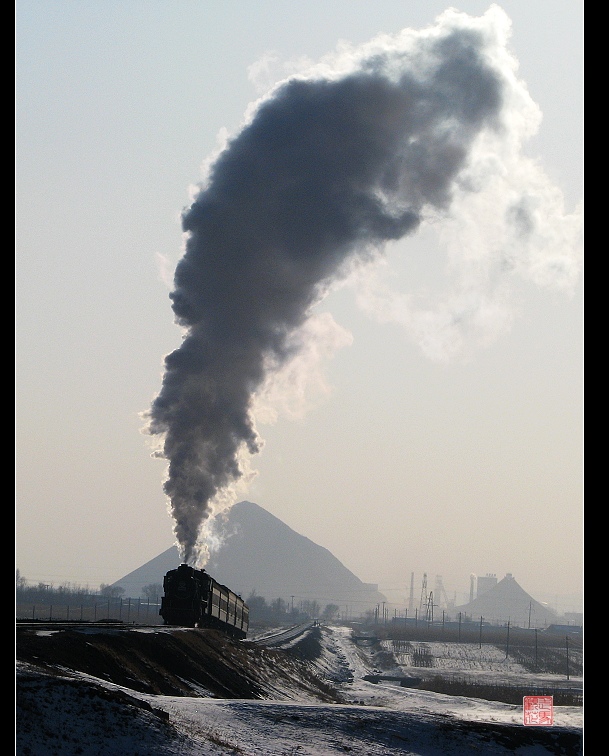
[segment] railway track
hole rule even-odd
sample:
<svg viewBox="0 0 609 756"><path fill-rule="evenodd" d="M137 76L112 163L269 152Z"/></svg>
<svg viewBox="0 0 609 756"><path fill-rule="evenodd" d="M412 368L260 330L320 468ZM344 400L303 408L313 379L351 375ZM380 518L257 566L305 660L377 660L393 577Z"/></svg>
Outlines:
<svg viewBox="0 0 609 756"><path fill-rule="evenodd" d="M251 639L251 642L263 646L273 648L280 648L292 644L295 640L304 636L314 627L319 624L315 619L304 623Z"/></svg>
<svg viewBox="0 0 609 756"><path fill-rule="evenodd" d="M158 624L148 624L130 623L118 621L114 622L44 621L16 620L16 630L62 631L69 630L83 631L126 630L143 630L147 629L172 631L172 629L181 630L181 627ZM276 631L247 640L257 645L272 648L281 648L289 645L303 636L319 623L315 620Z"/></svg>

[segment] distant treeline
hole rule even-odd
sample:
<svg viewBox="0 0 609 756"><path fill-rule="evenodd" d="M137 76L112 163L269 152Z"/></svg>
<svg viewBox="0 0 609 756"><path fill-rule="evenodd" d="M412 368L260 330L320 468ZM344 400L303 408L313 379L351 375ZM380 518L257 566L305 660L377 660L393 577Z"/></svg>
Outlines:
<svg viewBox="0 0 609 756"><path fill-rule="evenodd" d="M107 599L115 599L123 596L125 589L117 586L101 584L98 589L92 589L88 586L83 587L69 583L65 583L57 587L43 582L32 584L24 577L16 569L16 592L17 604L21 601L43 603L56 602L59 600L64 603L89 605L99 601L100 597ZM163 593L163 588L161 584L151 584L142 587L142 598L155 602L159 601Z"/></svg>
<svg viewBox="0 0 609 756"><path fill-rule="evenodd" d="M123 598L125 591L122 587L102 584L97 590L68 583L56 587L46 583L31 584L16 570L16 612L19 619L116 619L134 621L141 619L152 622L164 591L161 584L143 585L141 598ZM254 592L246 600L250 609L250 625L279 625L296 623L315 618L331 620L338 614L339 607L335 604L328 604L322 609L318 601L298 601L295 605L280 598L270 601Z"/></svg>

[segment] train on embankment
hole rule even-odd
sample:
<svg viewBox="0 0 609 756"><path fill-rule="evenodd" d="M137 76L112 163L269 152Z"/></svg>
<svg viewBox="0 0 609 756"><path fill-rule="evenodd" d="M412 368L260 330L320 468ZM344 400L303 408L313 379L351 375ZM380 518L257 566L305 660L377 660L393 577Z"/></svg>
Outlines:
<svg viewBox="0 0 609 756"><path fill-rule="evenodd" d="M249 608L242 598L225 586L219 583L203 569L197 569L187 564L182 565L167 572L163 581L164 594L162 598L159 613L166 625L217 629L236 639L245 639L249 626Z"/></svg>

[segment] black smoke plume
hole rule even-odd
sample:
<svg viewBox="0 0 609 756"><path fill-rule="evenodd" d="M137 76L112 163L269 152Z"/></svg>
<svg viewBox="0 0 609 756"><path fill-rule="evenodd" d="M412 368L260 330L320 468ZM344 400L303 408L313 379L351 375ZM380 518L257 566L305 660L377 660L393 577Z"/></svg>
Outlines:
<svg viewBox="0 0 609 756"><path fill-rule="evenodd" d="M252 400L271 371L278 370L294 355L290 335L303 325L333 282L347 275L353 266L382 253L383 244L416 231L426 211L441 213L449 209L457 181L480 132L500 130L506 79L489 51L489 22L485 26L457 15L429 30L386 40L353 56L349 66L284 81L257 105L247 123L218 156L192 205L182 214L186 249L176 268L171 301L177 323L185 329L181 346L166 357L163 384L148 413L148 432L162 439L162 456L168 460L168 475L164 486L175 522L175 534L184 560L193 563L199 558L197 542L203 522L214 513L213 500L241 478L240 455L258 453L260 445L252 414Z"/></svg>

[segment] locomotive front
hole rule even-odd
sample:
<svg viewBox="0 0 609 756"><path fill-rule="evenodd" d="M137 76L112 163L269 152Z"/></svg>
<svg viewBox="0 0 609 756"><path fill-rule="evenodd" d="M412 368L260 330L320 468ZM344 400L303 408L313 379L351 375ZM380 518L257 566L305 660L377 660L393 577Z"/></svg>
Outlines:
<svg viewBox="0 0 609 756"><path fill-rule="evenodd" d="M196 627L206 612L208 587L205 573L186 564L181 564L177 569L168 571L163 580L164 595L161 600L161 607L159 613L163 618L166 624L190 627Z"/></svg>
<svg viewBox="0 0 609 756"><path fill-rule="evenodd" d="M242 639L246 637L249 625L249 608L240 596L215 580L203 569L198 570L186 564L181 564L178 568L167 572L163 580L164 595L161 600L160 614L163 618L166 625L217 629L237 639Z"/></svg>

